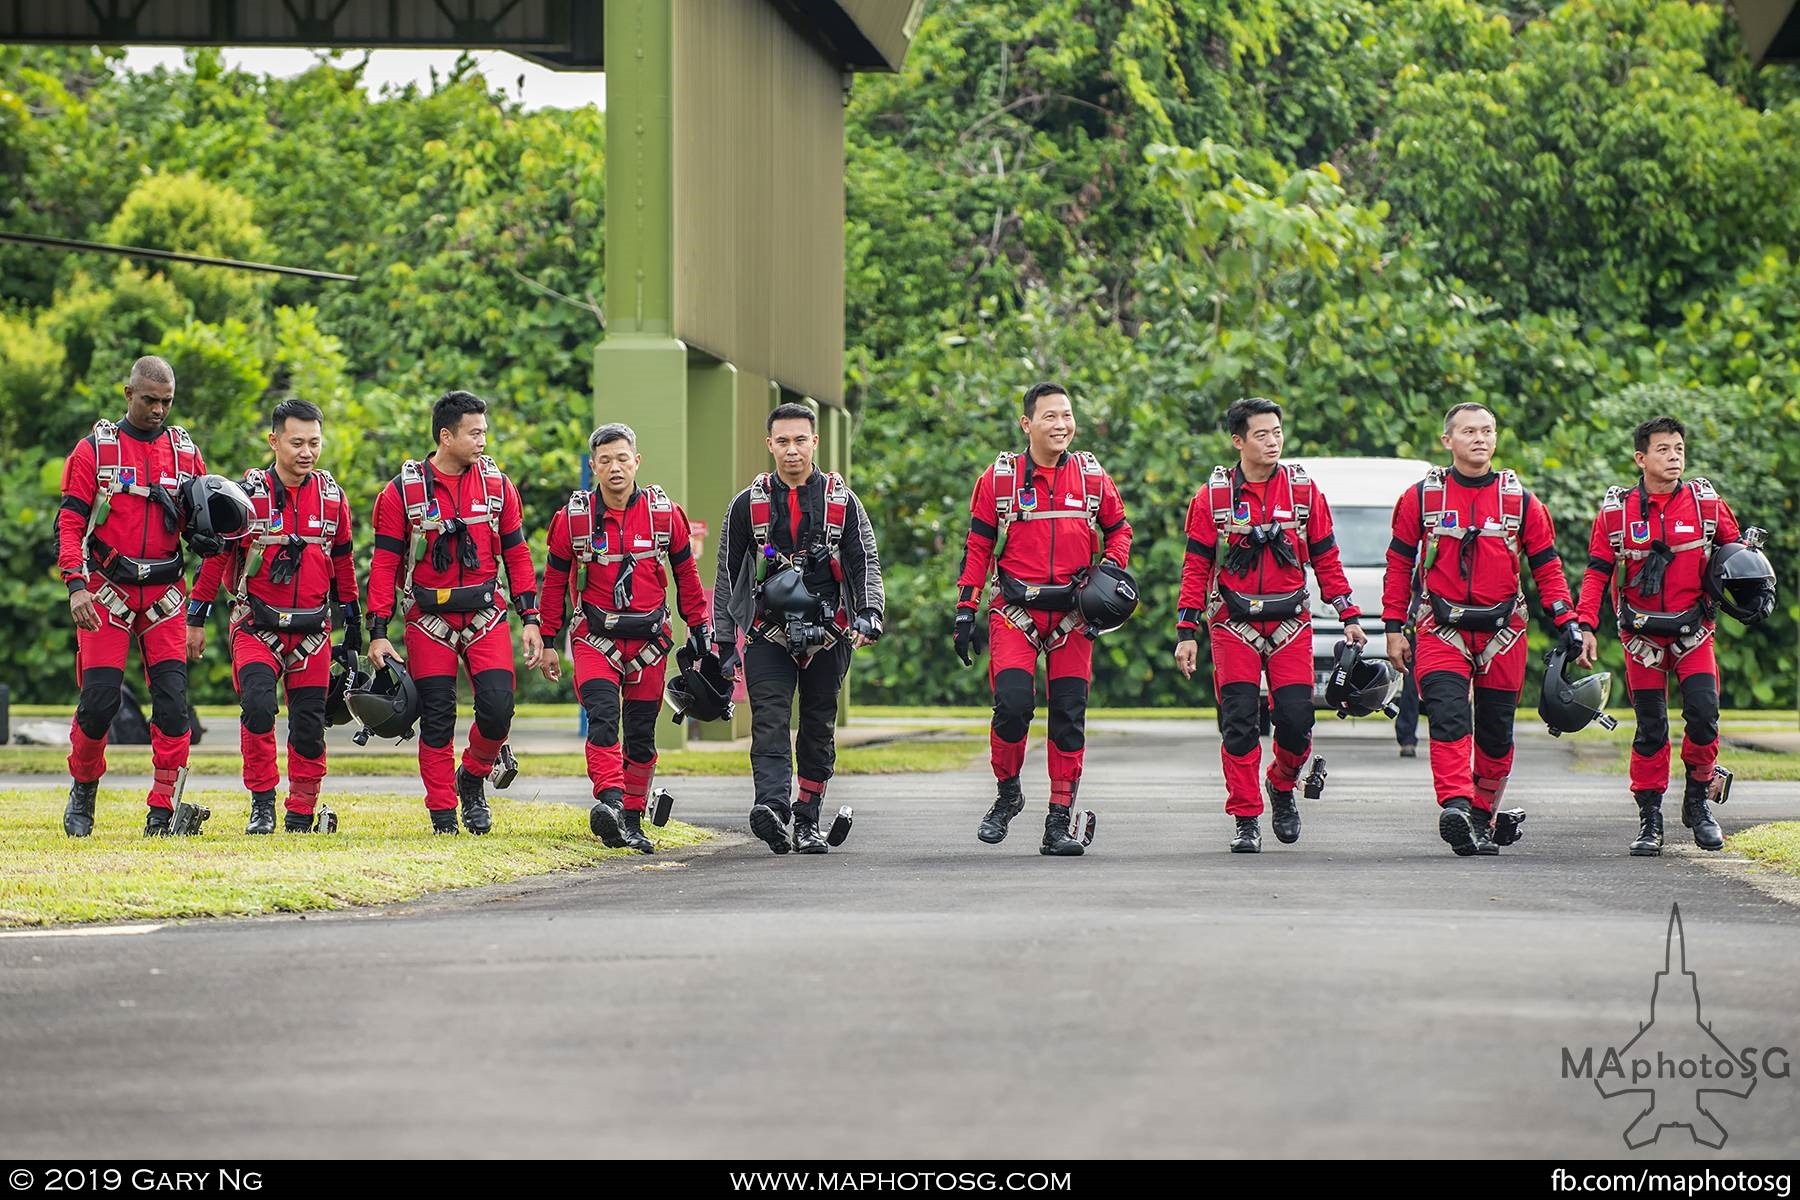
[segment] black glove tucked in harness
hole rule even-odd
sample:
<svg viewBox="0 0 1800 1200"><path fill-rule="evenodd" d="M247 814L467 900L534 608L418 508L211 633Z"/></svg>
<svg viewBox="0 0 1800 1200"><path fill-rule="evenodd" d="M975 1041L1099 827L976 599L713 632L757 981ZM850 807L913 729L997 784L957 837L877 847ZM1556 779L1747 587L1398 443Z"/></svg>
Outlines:
<svg viewBox="0 0 1800 1200"><path fill-rule="evenodd" d="M1224 568L1231 574L1243 576L1255 565L1265 550L1271 550L1280 564L1290 567L1298 567L1299 561L1289 540L1284 535L1279 523L1272 522L1251 527L1227 553L1224 560Z"/></svg>
<svg viewBox="0 0 1800 1200"><path fill-rule="evenodd" d="M451 566L453 552L457 562L465 569L474 570L480 563L472 534L466 522L458 518L449 518L443 522L443 528L432 549L432 562L435 570L444 571Z"/></svg>
<svg viewBox="0 0 1800 1200"><path fill-rule="evenodd" d="M1654 540L1649 556L1643 560L1630 584L1646 596L1660 595L1663 589L1667 567L1672 563L1675 554L1663 540Z"/></svg>

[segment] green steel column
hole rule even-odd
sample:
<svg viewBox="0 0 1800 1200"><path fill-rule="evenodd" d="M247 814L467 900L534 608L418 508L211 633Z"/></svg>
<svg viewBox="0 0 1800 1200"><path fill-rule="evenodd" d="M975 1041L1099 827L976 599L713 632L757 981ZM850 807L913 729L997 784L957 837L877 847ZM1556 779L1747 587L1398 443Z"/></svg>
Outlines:
<svg viewBox="0 0 1800 1200"><path fill-rule="evenodd" d="M705 531L695 545L701 577L710 592L715 581L718 543L728 505L753 472L743 469L737 432L746 392L765 382L745 375L730 363L695 359L688 367L688 391L693 430L687 448L691 498L686 508L697 532L704 525ZM700 740L727 741L749 734L748 705L742 705L731 723L708 723L696 727Z"/></svg>
<svg viewBox="0 0 1800 1200"><path fill-rule="evenodd" d="M596 421L622 421L634 427L643 459L641 481L661 484L684 508L692 504L688 450L692 434L686 347L673 337L673 111L672 0L610 0L604 13L609 98L606 113L606 332L594 355L594 402ZM670 722L657 722L658 747L675 750L686 745L685 729Z"/></svg>

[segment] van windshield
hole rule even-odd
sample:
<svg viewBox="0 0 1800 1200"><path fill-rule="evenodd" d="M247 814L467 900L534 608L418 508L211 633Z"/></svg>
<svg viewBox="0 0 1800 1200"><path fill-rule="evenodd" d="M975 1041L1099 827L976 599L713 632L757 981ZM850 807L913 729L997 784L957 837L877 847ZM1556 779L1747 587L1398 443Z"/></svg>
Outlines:
<svg viewBox="0 0 1800 1200"><path fill-rule="evenodd" d="M1392 513L1388 508L1365 506L1338 508L1333 506L1331 513L1336 544L1340 552L1342 565L1346 567L1384 567L1386 562L1385 554L1391 539Z"/></svg>

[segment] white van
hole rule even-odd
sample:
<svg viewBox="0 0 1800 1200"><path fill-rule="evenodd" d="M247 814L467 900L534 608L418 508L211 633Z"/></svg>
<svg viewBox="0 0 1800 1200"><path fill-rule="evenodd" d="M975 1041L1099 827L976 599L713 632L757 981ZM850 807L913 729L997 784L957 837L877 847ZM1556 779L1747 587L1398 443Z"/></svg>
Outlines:
<svg viewBox="0 0 1800 1200"><path fill-rule="evenodd" d="M1423 461L1394 458L1283 458L1305 470L1330 507L1337 548L1361 616L1360 622L1369 639L1368 655L1386 658L1382 618L1382 595L1394 504L1402 493L1419 482L1433 464ZM1309 578L1308 587L1312 594L1315 705L1323 706L1323 690L1333 664L1334 645L1342 638L1342 626L1333 609L1321 602L1315 580Z"/></svg>

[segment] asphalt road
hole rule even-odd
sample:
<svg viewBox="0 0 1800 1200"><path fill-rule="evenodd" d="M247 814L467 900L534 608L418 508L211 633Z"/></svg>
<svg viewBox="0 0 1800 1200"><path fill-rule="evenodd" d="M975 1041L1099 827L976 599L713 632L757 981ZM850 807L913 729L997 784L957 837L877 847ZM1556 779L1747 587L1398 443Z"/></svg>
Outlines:
<svg viewBox="0 0 1800 1200"><path fill-rule="evenodd" d="M1457 859L1438 841L1425 761L1399 761L1383 738L1322 737L1332 770L1326 798L1307 805L1301 843L1230 856L1213 737L1185 723L1148 723L1094 734L1082 799L1101 812L1097 843L1078 861L1040 858L1043 752L1027 762L1029 807L1000 848L972 836L993 787L985 772L836 780L828 800L857 806L851 841L829 857L775 857L746 834L706 853L363 913L188 923L139 936L0 938L0 1153L16 1155L537 1156L1029 1157L1386 1155L1467 1157L1626 1154L1623 1132L1646 1102L1562 1076L1562 1049L1622 1047L1650 1017L1652 987L1661 987L1655 1026L1634 1052L1694 1046L1692 991L1679 975L1657 984L1671 904L1679 902L1705 1020L1730 1047L1800 1047L1800 910L1681 855L1637 861L1624 854L1636 816L1621 779L1571 773L1563 744L1526 740L1507 802L1531 809L1525 840L1496 859ZM1730 1135L1722 1155L1800 1155L1800 1080L1762 1077L1748 1096L1704 1100ZM742 829L748 780L689 780L677 788L683 818ZM1741 784L1723 815L1727 830L1800 813L1793 785ZM1717 1156L1674 1127L1640 1157ZM1694 1083L1659 1089L1659 1112L1692 1107Z"/></svg>

